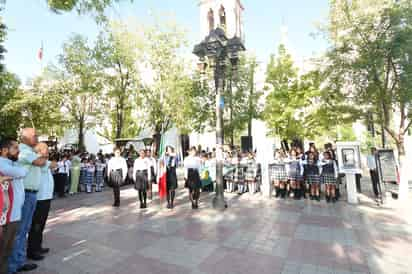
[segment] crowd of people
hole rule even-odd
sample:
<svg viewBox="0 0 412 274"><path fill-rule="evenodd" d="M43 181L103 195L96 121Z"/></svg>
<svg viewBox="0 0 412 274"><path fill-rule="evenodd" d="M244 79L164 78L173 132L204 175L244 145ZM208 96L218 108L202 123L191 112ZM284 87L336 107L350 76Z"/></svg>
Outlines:
<svg viewBox="0 0 412 274"><path fill-rule="evenodd" d="M29 271L37 268L37 264L27 263L27 258L34 260L42 260L49 250L43 246L43 233L49 212L54 190L54 184L51 170L58 167L49 160L49 153L47 143L38 143L35 130L31 128L22 129L20 145L16 140L4 139L0 140L0 274L11 274L24 271Z"/></svg>
<svg viewBox="0 0 412 274"><path fill-rule="evenodd" d="M288 151L281 149L276 150L273 161L270 164L270 179L277 198L283 198L290 197L295 199L308 198L312 200L321 201L322 186L326 201L335 203L339 197L339 171L337 165L337 160L331 143L325 144L323 153L319 152L314 143L310 143L308 151L304 152L302 146L294 146Z"/></svg>
<svg viewBox="0 0 412 274"><path fill-rule="evenodd" d="M36 268L36 264L26 263L27 258L41 261L50 250L42 245L43 234L52 199L57 196L64 197L68 194L73 195L81 191L88 193L99 192L107 185L113 189L114 207L120 207L120 187L126 183L132 183L137 192L140 208L147 208L148 201L154 199L153 184L158 184L158 194L162 201L163 196L167 202L167 208L171 209L175 208L175 199L178 182L177 167L183 167L184 187L188 189L188 201L194 210L199 209L200 192L213 191L216 180L216 151L192 147L182 162L173 147L169 146L160 158L150 150L128 151L117 148L109 155L72 152L50 153L46 143L38 143L35 129L22 129L20 145L16 140L2 139L0 144L0 274L32 270ZM272 160L269 164L270 192L277 198L308 199L320 201L322 192L327 202L336 202L339 197L339 178L336 157L331 144L326 144L321 154L313 142L305 153L302 146L295 145L288 149L277 149ZM224 188L226 192L241 195L248 192L251 196L261 192L262 180L261 164L256 160L256 152L242 152L238 149L230 149L223 153L224 171Z"/></svg>

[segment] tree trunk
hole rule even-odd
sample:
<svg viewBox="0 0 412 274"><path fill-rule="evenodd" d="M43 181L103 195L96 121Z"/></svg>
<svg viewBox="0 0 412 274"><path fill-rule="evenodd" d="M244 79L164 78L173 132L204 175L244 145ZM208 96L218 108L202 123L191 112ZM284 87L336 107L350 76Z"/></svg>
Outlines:
<svg viewBox="0 0 412 274"><path fill-rule="evenodd" d="M382 121L381 126L381 142L382 148L385 148L386 146L386 132L385 134L384 125Z"/></svg>
<svg viewBox="0 0 412 274"><path fill-rule="evenodd" d="M230 118L229 122L230 136L230 146L233 147L234 145L234 135L233 118L233 98L232 81L232 74L230 74L229 85L229 100Z"/></svg>
<svg viewBox="0 0 412 274"><path fill-rule="evenodd" d="M252 151L253 150L252 133L252 129L253 109L253 105L254 85L254 80L255 68L255 64L253 63L252 65L250 83L249 102L249 106L248 113L249 111L248 130L248 135L249 147Z"/></svg>
<svg viewBox="0 0 412 274"><path fill-rule="evenodd" d="M78 149L81 151L85 151L84 136L84 120L82 117L79 122L78 140Z"/></svg>
<svg viewBox="0 0 412 274"><path fill-rule="evenodd" d="M161 126L155 126L155 131L153 137L153 146L154 152L158 153L159 152L161 139L163 133L161 131ZM159 157L162 155L158 155Z"/></svg>

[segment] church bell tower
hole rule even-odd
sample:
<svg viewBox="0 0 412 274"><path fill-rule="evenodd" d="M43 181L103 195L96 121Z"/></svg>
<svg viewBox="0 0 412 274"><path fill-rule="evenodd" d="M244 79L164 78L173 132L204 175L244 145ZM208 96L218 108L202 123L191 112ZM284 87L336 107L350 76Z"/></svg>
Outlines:
<svg viewBox="0 0 412 274"><path fill-rule="evenodd" d="M244 9L242 5L240 0L200 0L199 7L200 5L200 22L201 30L200 35L201 35L200 39L202 39L208 35L210 31L218 27L222 28L226 33L226 35L229 39L235 37L235 36L241 38L244 42L243 21L243 13Z"/></svg>

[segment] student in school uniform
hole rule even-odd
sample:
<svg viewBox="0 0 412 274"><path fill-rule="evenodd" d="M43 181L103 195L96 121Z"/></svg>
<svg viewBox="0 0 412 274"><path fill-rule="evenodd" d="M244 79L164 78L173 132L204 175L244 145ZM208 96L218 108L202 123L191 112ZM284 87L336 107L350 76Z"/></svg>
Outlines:
<svg viewBox="0 0 412 274"><path fill-rule="evenodd" d="M197 155L197 151L195 147L192 147L189 153L189 156L185 158L184 162L185 174L185 185L189 190L189 198L192 205L192 209L198 209L198 205L200 196L201 180L200 178L201 160Z"/></svg>
<svg viewBox="0 0 412 274"><path fill-rule="evenodd" d="M238 195L242 195L246 191L245 180L244 167L242 164L242 160L241 155L239 152L235 157L235 159L233 163L234 165L233 182L235 186L238 190Z"/></svg>
<svg viewBox="0 0 412 274"><path fill-rule="evenodd" d="M72 195L76 194L78 192L78 188L80 180L81 162L80 156L79 158L77 155L79 153L77 153L72 157L71 164L71 169L70 171L71 175L71 179L70 177L71 182L69 194Z"/></svg>
<svg viewBox="0 0 412 274"><path fill-rule="evenodd" d="M298 156L296 149L292 149L290 152L289 158L287 160L288 174L288 178L290 183L291 197L292 197L297 200L301 198L301 175L303 167L302 165L302 161Z"/></svg>
<svg viewBox="0 0 412 274"><path fill-rule="evenodd" d="M96 171L95 172L95 188L96 192L101 192L104 185L104 174L106 165L105 164L102 159L98 159L95 166Z"/></svg>
<svg viewBox="0 0 412 274"><path fill-rule="evenodd" d="M298 177L301 188L301 196L305 199L309 196L308 194L310 191L310 186L305 183L304 177L303 175L299 177ZM306 154L304 154L303 150L299 145L296 149L296 154L297 154L296 158L301 162L301 175L303 172L303 166L302 164L305 159L306 161Z"/></svg>
<svg viewBox="0 0 412 274"><path fill-rule="evenodd" d="M92 193L93 184L95 180L95 176L96 168L93 160L91 159L90 159L87 164L86 169L86 193Z"/></svg>
<svg viewBox="0 0 412 274"><path fill-rule="evenodd" d="M178 164L178 160L177 158L173 147L169 146L167 149L164 161L164 165L166 166L166 188L167 204L167 208L171 209L175 208L174 207L175 192L178 187L178 183L176 169Z"/></svg>
<svg viewBox="0 0 412 274"><path fill-rule="evenodd" d="M257 184L256 180L257 174L257 165L256 161L252 152L249 152L247 157L245 160L246 169L245 180L248 186L249 192L249 194L255 194L257 191Z"/></svg>
<svg viewBox="0 0 412 274"><path fill-rule="evenodd" d="M227 158L225 164L229 170L225 175L224 178L226 182L226 191L230 193L233 193L234 191L233 174L234 176L234 165L235 159L236 158L232 157L232 153L228 153L227 156Z"/></svg>
<svg viewBox="0 0 412 274"><path fill-rule="evenodd" d="M319 162L316 157L316 155L314 152L310 151L307 155L307 160L303 161L303 175L305 179L306 184L310 185L310 199L320 201L320 189Z"/></svg>
<svg viewBox="0 0 412 274"><path fill-rule="evenodd" d="M121 157L121 153L119 148L115 148L114 152L114 156L108 161L107 172L108 180L109 184L113 189L114 202L113 207L120 207L120 187L125 180L128 172L128 168L125 158Z"/></svg>
<svg viewBox="0 0 412 274"><path fill-rule="evenodd" d="M326 200L328 203L332 201L334 204L336 201L336 186L338 174L338 169L335 161L333 160L332 155L329 151L325 151L323 154L323 158L320 163L321 169L321 183L325 186L325 190Z"/></svg>
<svg viewBox="0 0 412 274"><path fill-rule="evenodd" d="M142 209L147 208L147 195L148 183L151 179L151 172L150 167L151 165L149 161L146 157L146 155L145 150L141 149L139 153L139 157L134 161L133 171L134 177L133 177L135 184L135 188L138 192L138 195L140 203L140 208Z"/></svg>
<svg viewBox="0 0 412 274"><path fill-rule="evenodd" d="M281 197L282 198L286 198L286 189L287 175L285 163L285 155L283 151L283 150L278 149L275 153L275 157L271 164L271 179L273 186L274 184L275 192L275 197L277 198Z"/></svg>
<svg viewBox="0 0 412 274"><path fill-rule="evenodd" d="M65 197L65 190L66 186L68 183L70 171L70 167L67 155L63 155L61 159L57 164L56 177L55 188L57 193L59 197Z"/></svg>

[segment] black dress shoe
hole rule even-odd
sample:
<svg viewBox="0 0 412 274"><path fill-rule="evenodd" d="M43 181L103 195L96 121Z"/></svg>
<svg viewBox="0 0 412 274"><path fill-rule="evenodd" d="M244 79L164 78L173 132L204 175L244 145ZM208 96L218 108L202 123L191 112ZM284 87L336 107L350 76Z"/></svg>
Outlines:
<svg viewBox="0 0 412 274"><path fill-rule="evenodd" d="M34 253L36 254L28 254L27 257L28 258L35 261L40 261L44 259L44 256Z"/></svg>
<svg viewBox="0 0 412 274"><path fill-rule="evenodd" d="M26 264L24 265L17 270L17 272L24 272L31 271L37 268L37 264Z"/></svg>
<svg viewBox="0 0 412 274"><path fill-rule="evenodd" d="M48 248L42 248L39 250L39 254L43 255L41 254L46 254L51 250Z"/></svg>

